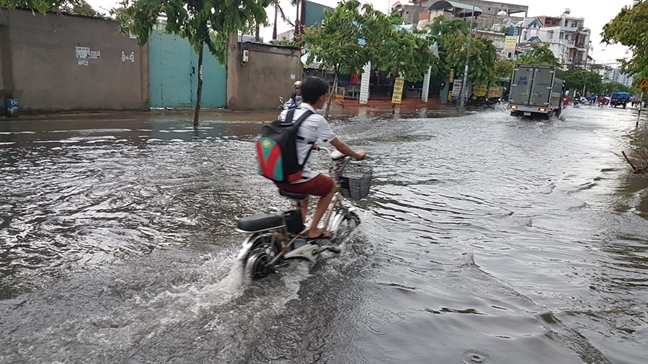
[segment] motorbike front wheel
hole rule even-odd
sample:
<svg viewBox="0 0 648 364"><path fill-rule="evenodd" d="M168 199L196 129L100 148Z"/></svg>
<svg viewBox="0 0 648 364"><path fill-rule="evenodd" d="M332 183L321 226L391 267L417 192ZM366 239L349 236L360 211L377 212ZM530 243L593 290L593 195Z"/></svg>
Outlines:
<svg viewBox="0 0 648 364"><path fill-rule="evenodd" d="M356 213L352 211L346 212L341 212L335 224L332 228L334 235L334 242L339 244L344 239L348 236L359 226L360 222L360 218Z"/></svg>

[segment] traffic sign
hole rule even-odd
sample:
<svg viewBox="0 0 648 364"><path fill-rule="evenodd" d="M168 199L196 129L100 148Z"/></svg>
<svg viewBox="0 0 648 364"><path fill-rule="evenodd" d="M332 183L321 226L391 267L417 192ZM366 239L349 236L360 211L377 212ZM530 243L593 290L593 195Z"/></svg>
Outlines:
<svg viewBox="0 0 648 364"><path fill-rule="evenodd" d="M637 88L642 89L648 89L648 78L643 78L639 83L637 86Z"/></svg>

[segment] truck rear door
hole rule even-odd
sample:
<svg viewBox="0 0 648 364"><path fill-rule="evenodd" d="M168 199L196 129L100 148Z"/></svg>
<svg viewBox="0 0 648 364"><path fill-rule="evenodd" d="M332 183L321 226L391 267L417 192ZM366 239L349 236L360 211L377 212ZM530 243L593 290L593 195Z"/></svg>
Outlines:
<svg viewBox="0 0 648 364"><path fill-rule="evenodd" d="M554 71L550 68L541 67L535 68L534 72L532 90L530 100L530 105L543 106L549 106L552 90L554 75Z"/></svg>
<svg viewBox="0 0 648 364"><path fill-rule="evenodd" d="M511 85L511 89L509 97L509 102L514 104L525 105L529 105L529 100L531 85L533 77L533 68L531 67L520 66L515 68Z"/></svg>

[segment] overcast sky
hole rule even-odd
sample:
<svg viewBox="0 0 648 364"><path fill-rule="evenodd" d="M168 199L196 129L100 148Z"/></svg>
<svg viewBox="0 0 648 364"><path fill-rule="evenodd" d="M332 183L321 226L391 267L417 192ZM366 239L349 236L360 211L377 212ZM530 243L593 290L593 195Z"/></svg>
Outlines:
<svg viewBox="0 0 648 364"><path fill-rule="evenodd" d="M623 58L626 54L626 48L620 45L608 46L601 43L601 37L602 27L614 18L624 6L633 4L633 0L573 0L569 1L561 0L508 0L502 2L529 6L529 16L538 16L542 15L557 16L563 13L566 8L570 8L572 16L585 18L585 27L591 29L591 37L593 49L590 50L590 55L599 63L612 63L618 58ZM86 0L97 10L107 13L109 9L117 6L117 0ZM389 8L396 0L375 0L371 1L359 0L363 3L371 3L375 8L384 12L388 12ZM290 19L294 20L295 12L287 0L280 0L280 4ZM334 8L339 0L316 0L314 1ZM278 33L288 30L292 27L279 19ZM262 35L266 41L271 39L272 28L262 29ZM273 10L268 8L268 18L273 20ZM400 0L404 4L408 4L410 0Z"/></svg>

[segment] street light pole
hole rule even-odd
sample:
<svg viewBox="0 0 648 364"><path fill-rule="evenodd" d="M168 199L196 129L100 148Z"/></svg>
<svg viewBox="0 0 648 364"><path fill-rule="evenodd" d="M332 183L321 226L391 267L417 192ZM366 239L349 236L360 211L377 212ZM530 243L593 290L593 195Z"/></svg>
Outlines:
<svg viewBox="0 0 648 364"><path fill-rule="evenodd" d="M465 104L465 96L464 92L467 92L467 82L469 67L469 60L471 44L472 36L472 29L474 17L475 8L475 4L476 0L473 0L472 10L471 15L471 19L469 31L469 39L467 49L467 53L465 67L463 80L462 87L462 91L460 94L460 108L463 108Z"/></svg>

